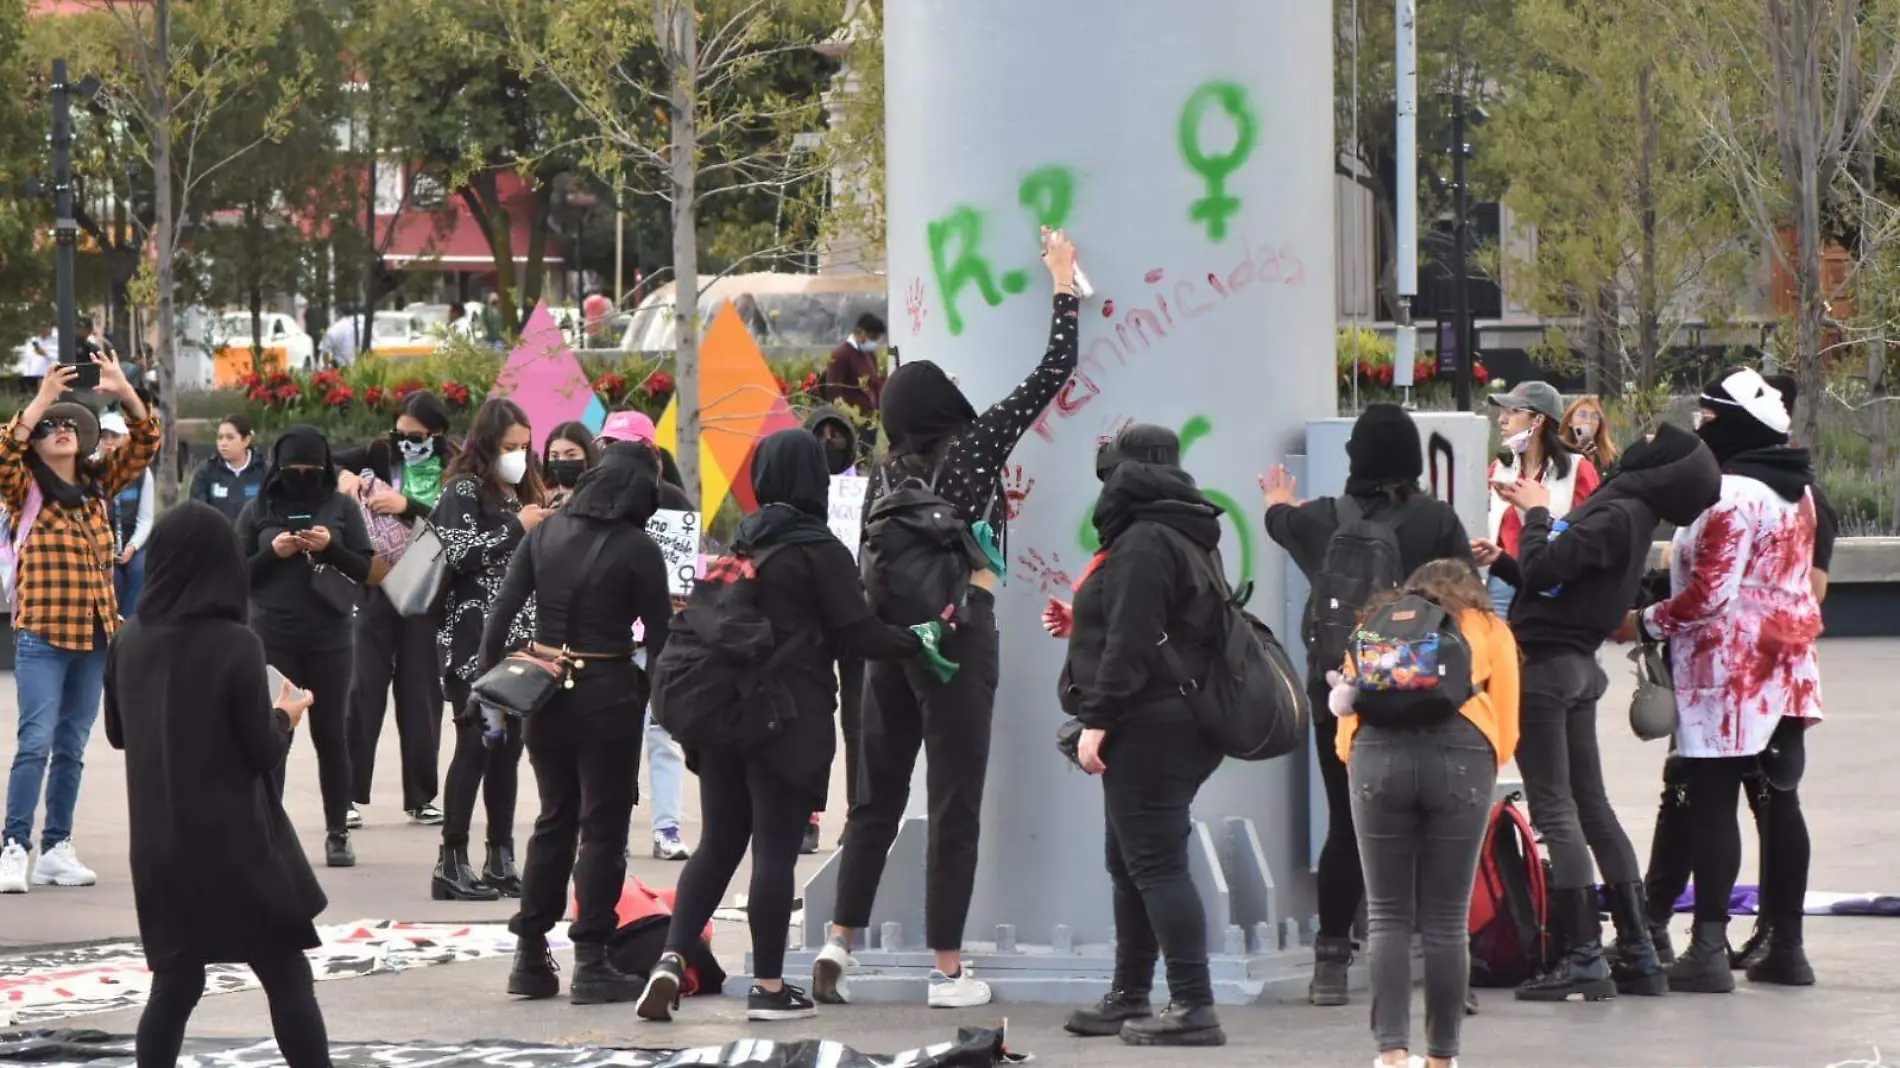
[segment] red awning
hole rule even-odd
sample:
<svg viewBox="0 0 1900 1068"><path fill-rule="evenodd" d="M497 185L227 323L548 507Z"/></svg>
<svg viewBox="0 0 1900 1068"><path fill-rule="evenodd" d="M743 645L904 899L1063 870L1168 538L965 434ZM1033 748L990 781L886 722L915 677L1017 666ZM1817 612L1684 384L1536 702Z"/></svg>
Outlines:
<svg viewBox="0 0 1900 1068"><path fill-rule="evenodd" d="M378 216L378 229L388 237L384 259L392 265L417 269L435 268L453 271L493 269L494 257L485 234L471 216L459 209L444 213L408 212L398 217ZM513 260L518 264L526 262L530 236L527 220L533 213L511 211L510 246ZM550 234L544 259L546 265L563 264L563 247ZM394 223L393 236L387 229Z"/></svg>

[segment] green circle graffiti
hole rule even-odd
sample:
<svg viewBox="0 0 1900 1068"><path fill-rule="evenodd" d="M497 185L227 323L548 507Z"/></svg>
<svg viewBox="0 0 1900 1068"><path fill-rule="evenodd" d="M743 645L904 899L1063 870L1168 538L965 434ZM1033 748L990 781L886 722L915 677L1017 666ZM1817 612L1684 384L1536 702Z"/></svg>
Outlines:
<svg viewBox="0 0 1900 1068"><path fill-rule="evenodd" d="M1247 514L1232 497L1216 489L1204 487L1202 491L1208 500L1223 510L1224 518L1231 523L1239 544L1239 575L1234 589L1244 589L1252 582L1254 574L1254 538ZM1213 424L1206 415L1196 415L1188 420L1179 431L1182 462L1185 467L1191 446L1212 432ZM1095 502L1091 501L1083 513L1078 535L1079 544L1092 555L1100 551L1101 546L1093 522Z"/></svg>

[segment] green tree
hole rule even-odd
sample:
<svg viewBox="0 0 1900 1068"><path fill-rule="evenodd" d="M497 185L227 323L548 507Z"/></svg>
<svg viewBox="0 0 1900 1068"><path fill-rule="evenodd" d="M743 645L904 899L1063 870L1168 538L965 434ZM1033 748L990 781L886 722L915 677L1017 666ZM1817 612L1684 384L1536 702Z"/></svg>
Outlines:
<svg viewBox="0 0 1900 1068"><path fill-rule="evenodd" d="M50 160L44 152L45 68L32 69L28 51L16 47L0 58L0 360L11 361L13 347L44 329L51 313L51 250L41 241L50 220L49 201L22 196L29 179L50 179ZM0 0L0 40L21 41L26 37L26 0Z"/></svg>
<svg viewBox="0 0 1900 1068"><path fill-rule="evenodd" d="M1726 317L1751 265L1727 183L1701 132L1707 85L1671 40L1653 0L1601 0L1585 6L1561 0L1519 0L1515 13L1517 39L1524 42L1508 81L1511 88L1485 132L1481 164L1495 175L1514 218L1536 229L1535 253L1512 264L1529 307L1548 320L1564 324L1552 332L1557 349L1584 349L1589 389L1614 393L1632 376L1645 391L1657 385L1659 358L1686 321Z"/></svg>
<svg viewBox="0 0 1900 1068"><path fill-rule="evenodd" d="M700 417L698 339L702 206L709 198L767 192L790 197L824 176L827 161L821 153L800 151L798 137L822 129L822 99L806 79L781 77L790 71L809 70L815 48L837 25L842 11L838 0L652 0L651 5L631 5L618 0L573 0L548 13L545 36L530 32L543 5L534 0L483 0L507 16L518 70L557 86L575 106L575 121L563 134L584 149L594 173L615 176L631 194L659 196L671 206L677 348L678 458L689 495L698 494ZM784 247L756 248L727 266L783 255Z"/></svg>

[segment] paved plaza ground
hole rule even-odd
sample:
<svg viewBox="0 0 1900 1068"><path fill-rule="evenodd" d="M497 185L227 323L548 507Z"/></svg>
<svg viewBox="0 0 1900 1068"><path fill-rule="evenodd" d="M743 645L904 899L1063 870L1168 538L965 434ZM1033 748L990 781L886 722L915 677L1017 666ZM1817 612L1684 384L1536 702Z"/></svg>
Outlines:
<svg viewBox="0 0 1900 1068"><path fill-rule="evenodd" d="M1223 1010L1231 1045L1188 1055L1072 1040L1060 1032L1061 1007L1014 1004L967 1012L932 1012L920 1006L875 1005L828 1010L816 1021L778 1026L747 1025L741 998L689 1001L682 1023L669 1028L639 1022L628 1007L575 1008L563 1002L517 1003L503 994L506 959L488 959L322 983L317 987L335 1040L507 1038L525 1041L675 1048L753 1037L839 1039L868 1052L901 1050L950 1036L958 1025L1009 1026L1010 1046L1048 1065L1365 1065L1372 1055L1364 999L1342 1010L1280 1005ZM1878 1049L1900 1066L1900 919L1820 917L1808 920L1808 944L1821 984L1808 990L1742 988L1735 996L1625 999L1598 1005L1519 1005L1498 991L1485 995L1483 1014L1467 1023L1463 1064L1545 1066L1873 1066ZM1900 893L1900 724L1900 640L1856 639L1822 643L1827 724L1811 733L1804 801L1814 840L1813 890ZM134 936L136 929L126 863L127 828L121 762L96 731L75 836L84 856L102 874L99 887L0 898L0 953ZM396 741L388 730L378 769L378 804L367 809L368 827L355 836L359 867L344 871L318 870L332 903L323 920L502 921L510 904L432 903L427 888L436 835L408 824L398 809ZM1663 747L1635 742L1622 721L1630 672L1614 650L1605 657L1613 680L1600 727L1612 796L1641 854L1653 821ZM194 1035L266 1037L270 1031L262 994L252 991L206 997L194 1019ZM292 756L289 808L308 848L320 850L321 831L313 752L301 737ZM653 885L671 886L679 867L643 857L647 811L636 812L636 874ZM60 1024L131 1033L136 1011L77 1016ZM718 944L730 967L742 967L743 931L729 923ZM0 678L0 738L12 738L13 685ZM523 763L522 843L535 810L530 774ZM690 777L687 838L698 837ZM826 818L826 844L836 839L842 813ZM1753 881L1752 848L1743 881Z"/></svg>

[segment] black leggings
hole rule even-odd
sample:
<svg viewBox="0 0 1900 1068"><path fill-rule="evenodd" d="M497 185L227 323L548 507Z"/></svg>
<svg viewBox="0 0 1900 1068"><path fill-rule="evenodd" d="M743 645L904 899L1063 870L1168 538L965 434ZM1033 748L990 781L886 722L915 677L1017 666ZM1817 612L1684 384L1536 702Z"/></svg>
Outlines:
<svg viewBox="0 0 1900 1068"><path fill-rule="evenodd" d="M314 994L313 975L307 959L300 951L248 963L266 992L274 1035L285 1063L292 1068L327 1068L331 1064L326 1026ZM149 997L137 1027L135 1043L137 1068L175 1068L189 1019L204 992L207 978L204 966L155 971Z"/></svg>
<svg viewBox="0 0 1900 1068"><path fill-rule="evenodd" d="M1737 799L1745 780L1762 771L1771 787L1763 814L1763 910L1779 932L1799 938L1812 847L1798 795L1798 784L1805 761L1804 720L1784 716L1771 738L1768 751L1758 756L1731 758L1686 758L1682 763L1691 823L1691 851L1695 890L1695 919L1697 923L1726 922L1741 863L1741 839L1737 814Z"/></svg>
<svg viewBox="0 0 1900 1068"><path fill-rule="evenodd" d="M524 747L521 722L513 717L507 717L507 734L503 744L491 750L482 743L483 728L479 714L470 713L471 683L452 675L443 679L456 729L455 748L445 782L442 843L449 848L467 848L478 786L486 806L488 844L512 844L518 787L518 769Z"/></svg>
<svg viewBox="0 0 1900 1068"><path fill-rule="evenodd" d="M326 828L333 833L346 830L352 790L348 716L351 699L354 654L352 645L337 649L313 650L285 647L266 647L266 661L294 684L309 691L315 699L304 720L317 755L318 775ZM286 768L280 767L274 779L280 802L285 788Z"/></svg>
<svg viewBox="0 0 1900 1068"><path fill-rule="evenodd" d="M1676 903L1690 885L1693 865L1694 822L1690 811L1685 770L1686 760L1672 753L1663 766L1664 783L1644 879L1644 889L1651 923L1667 923L1673 916ZM1744 777L1742 792L1754 820L1758 838L1758 857L1766 854L1764 813L1768 790L1767 782L1759 773ZM1771 907L1765 900L1767 891L1764 885L1760 912L1767 913Z"/></svg>
<svg viewBox="0 0 1900 1068"><path fill-rule="evenodd" d="M1328 814L1327 835L1319 857L1316 885L1320 936L1349 937L1365 893L1364 879L1354 824L1347 767L1338 757L1335 745L1339 721L1326 709L1327 690L1308 690L1312 704L1318 765L1327 800Z"/></svg>
<svg viewBox="0 0 1900 1068"><path fill-rule="evenodd" d="M781 979L796 881L795 867L810 809L810 799L779 777L768 758L703 748L696 758L703 824L700 842L680 875L676 901L666 945L668 950L683 954L697 943L750 845L752 866L747 908L753 946L753 972L758 979Z"/></svg>

